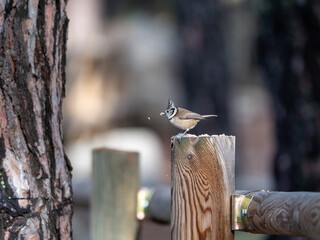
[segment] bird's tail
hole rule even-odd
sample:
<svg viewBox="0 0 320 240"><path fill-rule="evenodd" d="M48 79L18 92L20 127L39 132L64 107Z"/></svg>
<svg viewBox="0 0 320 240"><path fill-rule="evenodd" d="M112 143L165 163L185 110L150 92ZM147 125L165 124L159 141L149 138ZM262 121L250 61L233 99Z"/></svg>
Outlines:
<svg viewBox="0 0 320 240"><path fill-rule="evenodd" d="M205 118L210 117L218 117L218 115L203 115L201 116Z"/></svg>

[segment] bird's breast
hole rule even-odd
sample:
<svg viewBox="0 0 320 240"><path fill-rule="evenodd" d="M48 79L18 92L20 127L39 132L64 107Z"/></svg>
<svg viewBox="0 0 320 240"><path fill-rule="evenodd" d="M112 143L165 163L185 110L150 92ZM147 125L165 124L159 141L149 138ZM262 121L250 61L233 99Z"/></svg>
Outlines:
<svg viewBox="0 0 320 240"><path fill-rule="evenodd" d="M175 118L170 119L171 124L172 124L178 128L182 129L183 130L191 129L195 127L199 120L191 119L180 119L177 117L173 117Z"/></svg>

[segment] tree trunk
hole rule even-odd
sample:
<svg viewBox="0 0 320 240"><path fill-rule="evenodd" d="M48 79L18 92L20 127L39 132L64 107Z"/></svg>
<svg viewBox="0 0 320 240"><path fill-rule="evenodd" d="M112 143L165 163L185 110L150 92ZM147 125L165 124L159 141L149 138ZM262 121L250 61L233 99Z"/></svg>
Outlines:
<svg viewBox="0 0 320 240"><path fill-rule="evenodd" d="M62 100L64 96L66 39L68 21L65 11L65 1L40 1L36 0L14 1L0 1L0 163L0 239L72 239L71 225L72 207L71 169L63 149L62 136L61 114Z"/></svg>

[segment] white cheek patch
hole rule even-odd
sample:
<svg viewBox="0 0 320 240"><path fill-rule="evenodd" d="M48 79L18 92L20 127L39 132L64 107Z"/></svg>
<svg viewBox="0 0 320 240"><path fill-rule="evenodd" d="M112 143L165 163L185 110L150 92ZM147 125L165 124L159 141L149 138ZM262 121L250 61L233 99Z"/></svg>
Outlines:
<svg viewBox="0 0 320 240"><path fill-rule="evenodd" d="M173 116L175 116L177 113L178 109L176 108L174 108Z"/></svg>
<svg viewBox="0 0 320 240"><path fill-rule="evenodd" d="M173 117L177 114L178 110L179 109L175 108L174 109L173 113L169 116L168 117L168 118L171 122L171 119L173 119Z"/></svg>

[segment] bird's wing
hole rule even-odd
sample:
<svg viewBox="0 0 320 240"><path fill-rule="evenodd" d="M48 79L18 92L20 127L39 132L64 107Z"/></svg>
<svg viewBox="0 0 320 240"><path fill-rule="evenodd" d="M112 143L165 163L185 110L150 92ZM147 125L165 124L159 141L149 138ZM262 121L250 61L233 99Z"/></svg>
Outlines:
<svg viewBox="0 0 320 240"><path fill-rule="evenodd" d="M210 114L211 115L203 115L201 116L205 118L210 117L218 117L218 115L214 115Z"/></svg>
<svg viewBox="0 0 320 240"><path fill-rule="evenodd" d="M187 113L186 113L179 117L181 119L188 119L201 120L205 118L203 117L199 114L193 112L189 112Z"/></svg>

